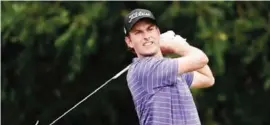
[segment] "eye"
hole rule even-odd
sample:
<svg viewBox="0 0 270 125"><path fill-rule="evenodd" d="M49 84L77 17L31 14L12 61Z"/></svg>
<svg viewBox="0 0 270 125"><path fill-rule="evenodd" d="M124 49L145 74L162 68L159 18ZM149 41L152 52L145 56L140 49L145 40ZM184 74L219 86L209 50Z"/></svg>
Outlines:
<svg viewBox="0 0 270 125"><path fill-rule="evenodd" d="M137 35L141 33L141 31L135 31L135 33L133 34Z"/></svg>
<svg viewBox="0 0 270 125"><path fill-rule="evenodd" d="M154 30L154 27L152 26L148 28L148 31L150 31Z"/></svg>

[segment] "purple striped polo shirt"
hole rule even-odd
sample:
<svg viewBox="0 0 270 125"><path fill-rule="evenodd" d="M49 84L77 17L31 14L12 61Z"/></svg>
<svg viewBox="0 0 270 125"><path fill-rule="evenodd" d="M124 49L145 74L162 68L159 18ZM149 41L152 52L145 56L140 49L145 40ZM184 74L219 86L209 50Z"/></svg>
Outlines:
<svg viewBox="0 0 270 125"><path fill-rule="evenodd" d="M128 87L129 87L134 103L140 125L201 125L200 121L195 103L194 102L190 89L191 84L193 79L193 74L192 72L179 75L178 72L178 63L177 59L168 58L144 57L142 58L134 58L132 63L128 71L127 76Z"/></svg>

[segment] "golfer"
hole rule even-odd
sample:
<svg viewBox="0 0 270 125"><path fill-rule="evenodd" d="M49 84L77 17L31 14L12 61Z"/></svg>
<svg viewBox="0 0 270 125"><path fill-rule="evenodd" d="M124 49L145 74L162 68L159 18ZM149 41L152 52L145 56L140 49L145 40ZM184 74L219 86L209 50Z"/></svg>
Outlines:
<svg viewBox="0 0 270 125"><path fill-rule="evenodd" d="M204 88L212 86L214 83L214 78L208 64L208 58L203 51L188 44L181 36L176 34L172 31L169 31L162 34L161 33L154 16L151 11L144 9L135 9L125 16L124 23L125 41L127 45L138 56L133 59L127 74L127 78L128 86L131 92L140 125L201 125L198 113L190 89L193 88ZM172 53L180 56L177 58L169 58L163 57L163 54L170 54Z"/></svg>

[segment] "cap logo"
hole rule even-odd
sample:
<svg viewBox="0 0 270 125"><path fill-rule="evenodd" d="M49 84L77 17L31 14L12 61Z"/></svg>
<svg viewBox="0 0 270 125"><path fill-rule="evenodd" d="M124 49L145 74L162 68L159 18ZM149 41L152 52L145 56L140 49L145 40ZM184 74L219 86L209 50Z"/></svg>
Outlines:
<svg viewBox="0 0 270 125"><path fill-rule="evenodd" d="M129 23L132 22L133 19L138 17L141 16L150 16L152 15L148 12L144 12L140 11L138 12L136 12L130 15L129 18Z"/></svg>

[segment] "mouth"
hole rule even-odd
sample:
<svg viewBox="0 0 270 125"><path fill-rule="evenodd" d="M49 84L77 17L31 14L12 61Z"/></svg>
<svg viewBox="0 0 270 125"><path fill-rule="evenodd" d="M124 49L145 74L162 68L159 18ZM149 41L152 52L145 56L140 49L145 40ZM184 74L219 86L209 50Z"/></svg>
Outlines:
<svg viewBox="0 0 270 125"><path fill-rule="evenodd" d="M142 45L145 46L149 46L153 44L155 42L150 41L148 42L146 42Z"/></svg>

